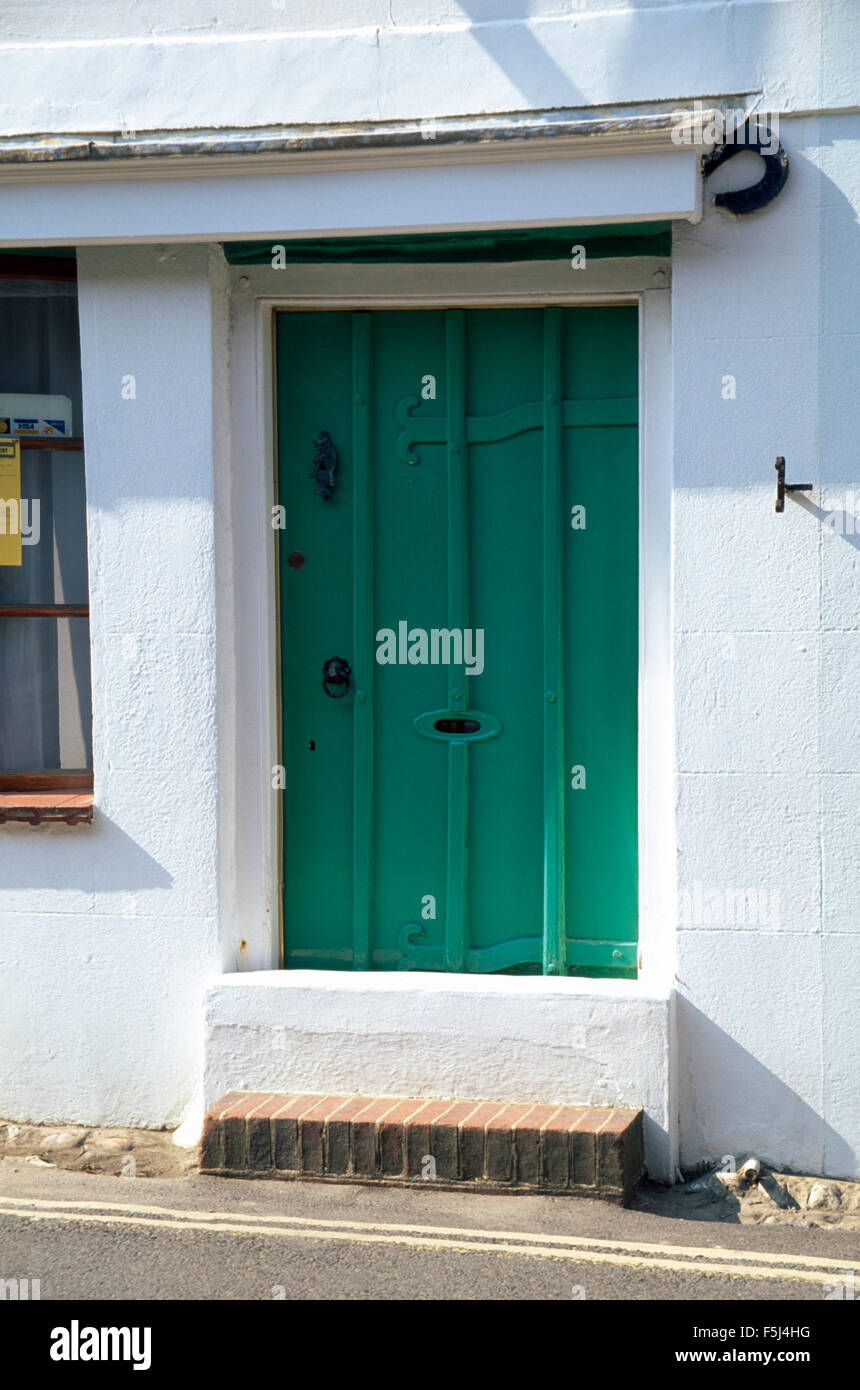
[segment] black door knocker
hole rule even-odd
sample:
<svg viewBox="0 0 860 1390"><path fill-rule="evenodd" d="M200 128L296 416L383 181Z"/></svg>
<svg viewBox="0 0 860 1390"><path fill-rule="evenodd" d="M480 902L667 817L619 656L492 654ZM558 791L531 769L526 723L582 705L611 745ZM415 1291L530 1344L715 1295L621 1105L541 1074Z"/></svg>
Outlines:
<svg viewBox="0 0 860 1390"><path fill-rule="evenodd" d="M335 485L335 475L337 467L337 456L329 433L323 429L314 441L315 456L312 470L308 476L316 480L315 495L321 496L325 500L329 500L333 493Z"/></svg>
<svg viewBox="0 0 860 1390"><path fill-rule="evenodd" d="M343 699L350 689L351 669L346 659L338 657L332 657L325 662L323 668L323 689L327 696L334 699ZM328 687L331 686L344 687L337 693Z"/></svg>

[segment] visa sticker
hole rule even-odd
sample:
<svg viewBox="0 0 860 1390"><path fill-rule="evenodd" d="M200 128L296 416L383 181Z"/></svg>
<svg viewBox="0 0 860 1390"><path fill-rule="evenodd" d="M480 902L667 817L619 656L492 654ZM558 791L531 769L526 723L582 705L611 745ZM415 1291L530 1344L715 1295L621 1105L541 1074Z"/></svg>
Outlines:
<svg viewBox="0 0 860 1390"><path fill-rule="evenodd" d="M13 431L18 434L39 434L39 420L27 417L13 417L12 421L13 427Z"/></svg>

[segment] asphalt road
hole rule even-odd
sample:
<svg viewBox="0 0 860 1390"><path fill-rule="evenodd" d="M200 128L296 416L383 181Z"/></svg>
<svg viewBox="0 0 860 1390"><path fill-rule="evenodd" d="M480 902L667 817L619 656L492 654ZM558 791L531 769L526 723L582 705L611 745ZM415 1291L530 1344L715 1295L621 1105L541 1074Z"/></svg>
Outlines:
<svg viewBox="0 0 860 1390"><path fill-rule="evenodd" d="M678 1220L574 1198L481 1196L420 1190L192 1177L178 1180L124 1179L35 1168L17 1161L0 1162L0 1279L39 1279L41 1300L439 1300L743 1300L820 1301L842 1290L860 1299L860 1236L845 1231L741 1226Z"/></svg>

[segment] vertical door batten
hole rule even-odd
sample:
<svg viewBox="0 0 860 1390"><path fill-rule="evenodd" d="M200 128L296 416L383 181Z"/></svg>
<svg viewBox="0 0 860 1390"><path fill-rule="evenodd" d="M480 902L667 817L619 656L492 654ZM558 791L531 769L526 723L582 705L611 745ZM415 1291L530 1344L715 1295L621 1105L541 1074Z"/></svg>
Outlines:
<svg viewBox="0 0 860 1390"><path fill-rule="evenodd" d="M355 313L352 318L352 361L353 395L352 418L353 526L353 663L355 690L353 705L354 735L353 782L353 970L367 970L370 964L373 899L373 819L374 667L373 557L374 547L371 412L372 388L372 325L369 313Z"/></svg>
<svg viewBox="0 0 860 1390"><path fill-rule="evenodd" d="M466 327L464 310L454 309L446 312L446 364L448 523L448 627L463 633L469 624L468 543L468 474L465 420ZM448 821L447 825L445 958L448 971L463 971L468 947L468 865L469 745L452 739L448 749ZM448 669L448 703L451 711L465 710L468 704L466 665L452 663Z"/></svg>
<svg viewBox="0 0 860 1390"><path fill-rule="evenodd" d="M562 470L563 466L562 403L562 310L553 307L543 310L543 330L542 538L543 542L542 607L544 732L543 790L544 818L543 915L543 970L550 975L562 973L565 961L563 858L564 830L564 714L562 656L563 633L562 588Z"/></svg>

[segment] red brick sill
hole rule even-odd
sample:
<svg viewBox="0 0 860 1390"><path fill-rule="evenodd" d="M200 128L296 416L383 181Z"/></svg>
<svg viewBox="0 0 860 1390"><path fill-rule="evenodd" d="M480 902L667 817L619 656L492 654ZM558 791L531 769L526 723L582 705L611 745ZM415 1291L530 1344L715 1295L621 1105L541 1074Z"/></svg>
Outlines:
<svg viewBox="0 0 860 1390"><path fill-rule="evenodd" d="M94 797L92 792L72 792L64 790L50 791L38 791L0 792L0 824L7 822L25 822L35 827L42 824L61 822L72 825L92 822Z"/></svg>

